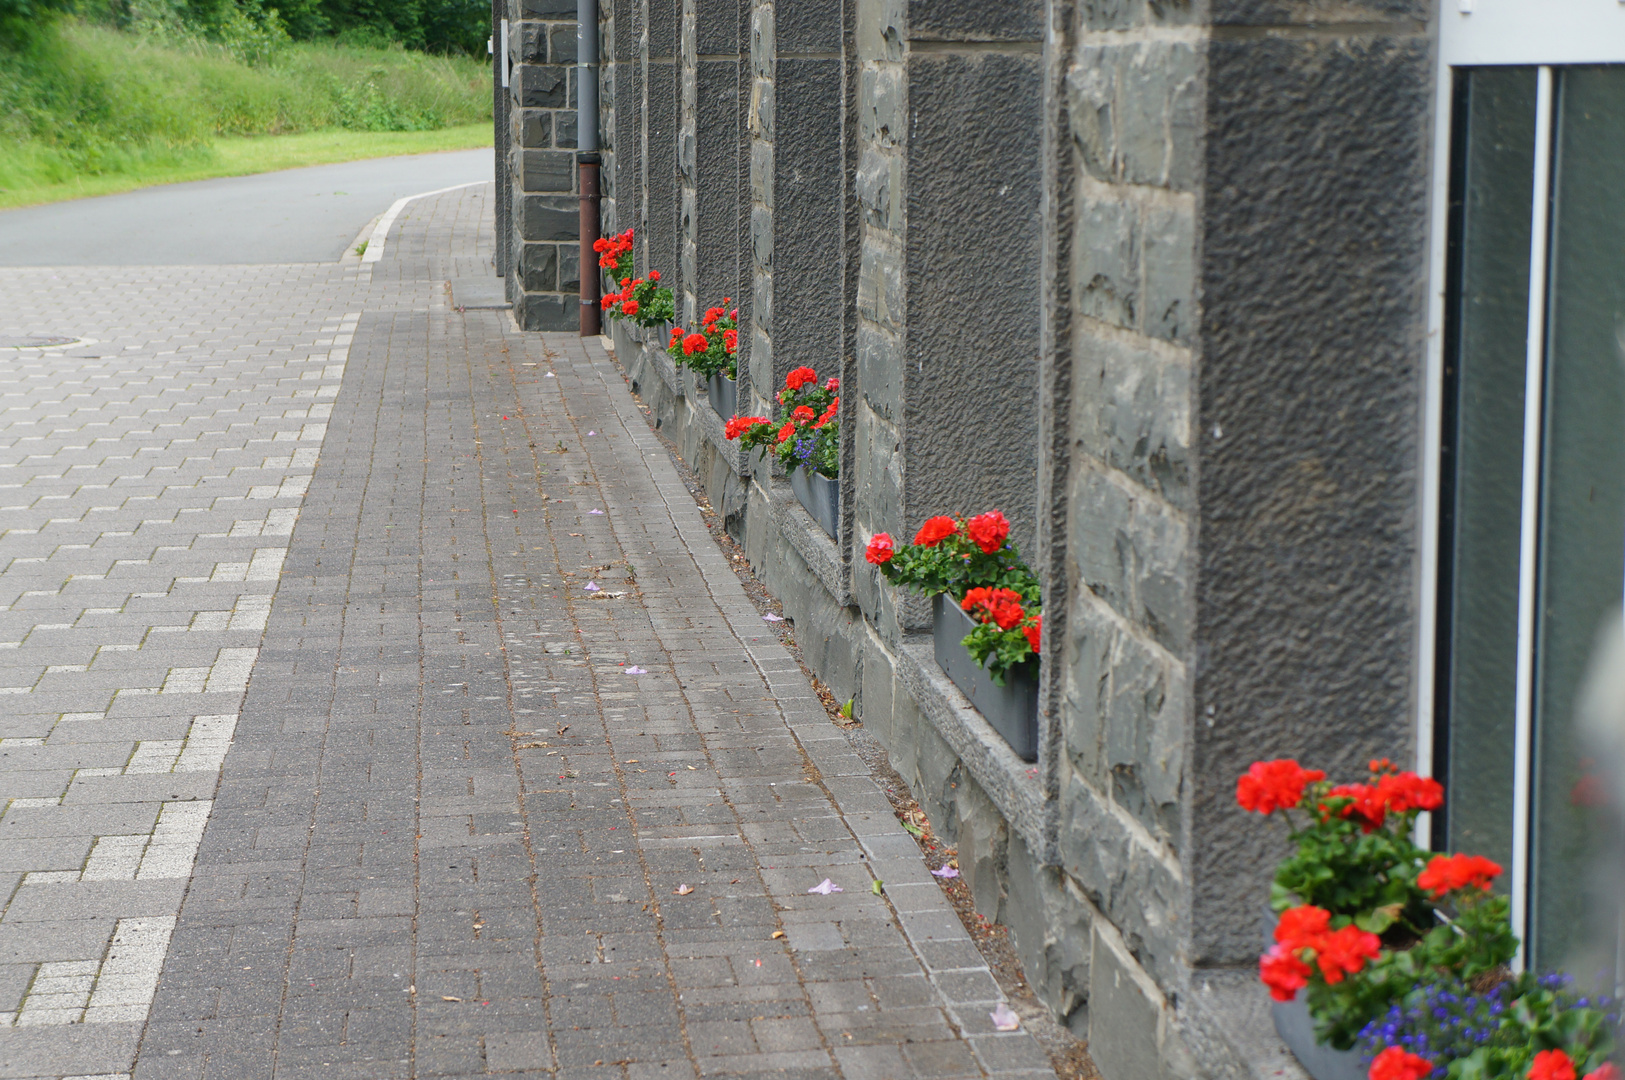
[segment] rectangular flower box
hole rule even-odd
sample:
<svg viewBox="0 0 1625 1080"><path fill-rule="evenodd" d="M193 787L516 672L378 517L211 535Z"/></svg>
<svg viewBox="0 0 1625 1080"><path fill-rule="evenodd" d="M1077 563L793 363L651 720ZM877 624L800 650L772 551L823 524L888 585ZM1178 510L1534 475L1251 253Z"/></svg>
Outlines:
<svg viewBox="0 0 1625 1080"><path fill-rule="evenodd" d="M933 597L933 635L935 659L946 675L965 695L995 730L1007 741L1018 757L1025 761L1036 761L1038 744L1038 685L1039 661L1036 656L1008 672L1003 687L995 684L986 668L978 664L963 645L963 640L976 626L975 620L944 593Z"/></svg>
<svg viewBox="0 0 1625 1080"><path fill-rule="evenodd" d="M837 536L839 527L839 481L802 468L797 468L790 473L791 486L801 504L827 534L833 539Z"/></svg>
<svg viewBox="0 0 1625 1080"><path fill-rule="evenodd" d="M717 414L725 420L729 419L737 414L737 382L718 373L710 376L708 383L708 394L710 405Z"/></svg>

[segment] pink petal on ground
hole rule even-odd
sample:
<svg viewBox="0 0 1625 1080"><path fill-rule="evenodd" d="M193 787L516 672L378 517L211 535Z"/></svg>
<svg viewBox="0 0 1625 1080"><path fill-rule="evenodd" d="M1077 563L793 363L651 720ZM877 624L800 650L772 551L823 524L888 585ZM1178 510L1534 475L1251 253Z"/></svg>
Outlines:
<svg viewBox="0 0 1625 1080"><path fill-rule="evenodd" d="M589 436L595 436L598 432L591 430L586 434Z"/></svg>
<svg viewBox="0 0 1625 1080"><path fill-rule="evenodd" d="M590 581L584 586L584 591L593 592L601 591L601 588L596 582Z"/></svg>
<svg viewBox="0 0 1625 1080"><path fill-rule="evenodd" d="M603 515L604 511L595 508L589 511L589 515Z"/></svg>
<svg viewBox="0 0 1625 1080"><path fill-rule="evenodd" d="M647 670L639 666L634 665L625 669L625 673L631 675L637 675L648 674Z"/></svg>
<svg viewBox="0 0 1625 1080"><path fill-rule="evenodd" d="M1001 1002L998 1007L989 1015L997 1031L1016 1031L1020 1025L1020 1018L1005 1002Z"/></svg>
<svg viewBox="0 0 1625 1080"><path fill-rule="evenodd" d="M952 867L945 866L931 871L934 876L945 879L957 878L960 872Z"/></svg>
<svg viewBox="0 0 1625 1080"><path fill-rule="evenodd" d="M769 622L778 622L785 621L782 617L769 613L762 616L762 620Z"/></svg>
<svg viewBox="0 0 1625 1080"><path fill-rule="evenodd" d="M839 886L834 884L830 879L826 878L822 883L807 890L809 894L829 895L833 893L837 893L845 891Z"/></svg>

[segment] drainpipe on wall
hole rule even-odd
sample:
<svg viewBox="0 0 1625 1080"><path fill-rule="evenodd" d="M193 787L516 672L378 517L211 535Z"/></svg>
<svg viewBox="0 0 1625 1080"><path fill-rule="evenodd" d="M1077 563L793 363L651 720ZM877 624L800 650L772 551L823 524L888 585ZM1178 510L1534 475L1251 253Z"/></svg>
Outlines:
<svg viewBox="0 0 1625 1080"><path fill-rule="evenodd" d="M577 0L577 57L578 141L577 159L580 197L580 334L585 337L601 333L600 288L601 275L593 246L600 236L599 211L599 176L597 79L598 59L598 0Z"/></svg>

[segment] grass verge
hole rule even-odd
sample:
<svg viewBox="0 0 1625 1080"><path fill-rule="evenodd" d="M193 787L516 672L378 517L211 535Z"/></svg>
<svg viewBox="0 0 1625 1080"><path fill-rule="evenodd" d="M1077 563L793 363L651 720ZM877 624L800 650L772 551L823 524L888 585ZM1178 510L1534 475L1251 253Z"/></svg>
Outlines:
<svg viewBox="0 0 1625 1080"><path fill-rule="evenodd" d="M177 150L159 147L127 152L122 171L75 176L61 183L23 182L15 186L0 186L0 210L116 193L164 184L255 174L293 168L382 157L490 147L494 133L488 121L420 132L373 132L338 129L285 135L223 137L205 145ZM25 150L0 145L0 157ZM17 169L25 177L33 170Z"/></svg>

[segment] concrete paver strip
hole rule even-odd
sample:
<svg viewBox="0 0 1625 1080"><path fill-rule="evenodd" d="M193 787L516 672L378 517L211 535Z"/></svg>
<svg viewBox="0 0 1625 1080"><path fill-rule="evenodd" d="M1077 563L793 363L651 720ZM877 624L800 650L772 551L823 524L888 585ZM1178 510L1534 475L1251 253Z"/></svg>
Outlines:
<svg viewBox="0 0 1625 1080"><path fill-rule="evenodd" d="M187 364L224 367L178 394L140 401L142 416L158 407L210 417L159 442L153 416L111 455L80 433L82 422L27 444L9 425L0 440L16 469L35 461L28 520L0 538L16 662L0 650L0 678L34 711L6 710L0 782L15 797L0 832L18 841L0 865L16 895L0 920L0 1076L395 1077L494 1074L683 1078L697 1074L858 1077L1051 1076L1045 1056L1025 1033L995 1033L988 1016L999 993L916 848L790 658L765 630L611 361L579 338L518 334L506 312L452 310L443 285L484 262L487 187L438 195L404 212L377 264L212 270L110 289L109 302L127 306L95 326L72 328L123 348L128 324L172 320L171 338L201 345ZM75 287L46 280L69 272L0 271L34 305L25 321L0 308L0 333L37 329L75 309ZM107 373L76 348L38 361L51 371L25 419L55 421L75 383ZM119 508L92 514L89 484L125 482L58 473L126 453L148 467ZM31 1015L80 1010L85 1023L46 1029ZM253 470L246 435L269 440ZM314 356L349 336L340 359ZM186 305L153 301L189 287ZM844 890L808 894L825 876Z"/></svg>

